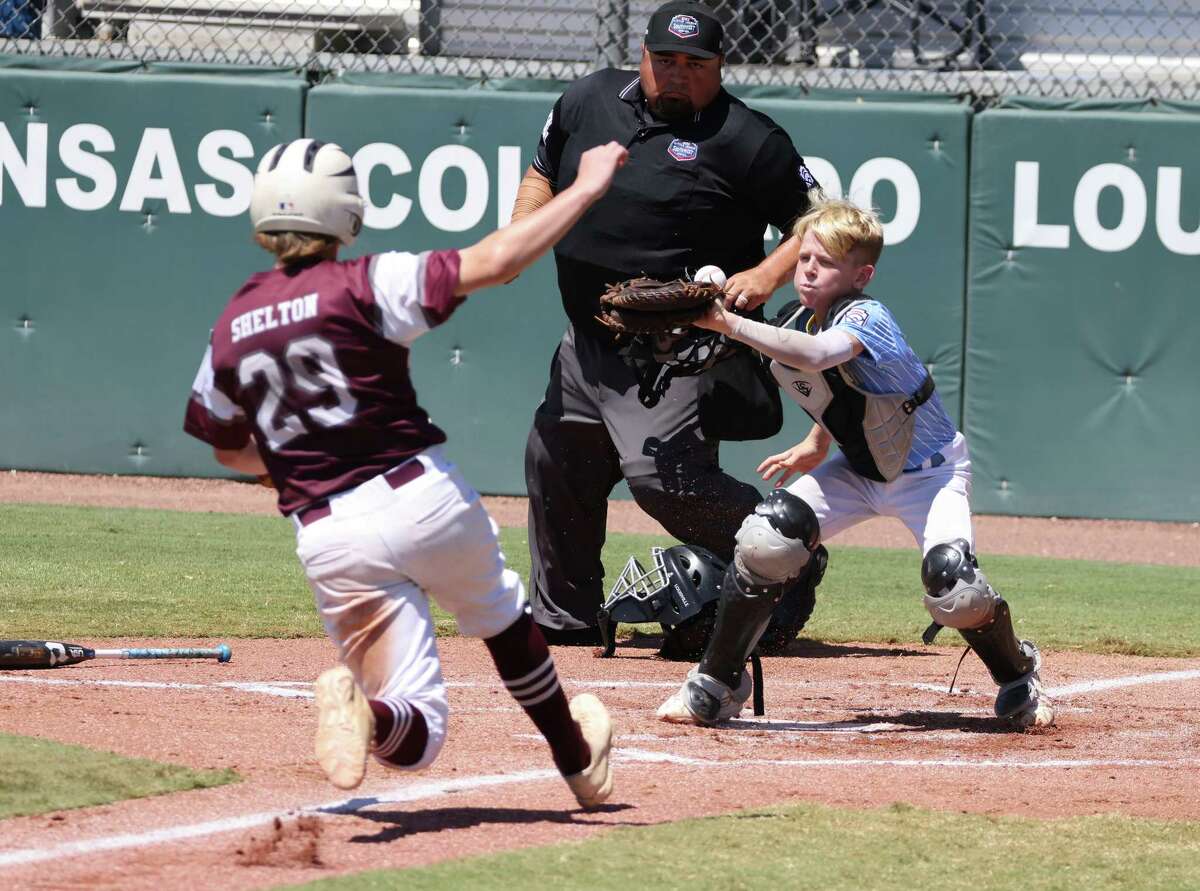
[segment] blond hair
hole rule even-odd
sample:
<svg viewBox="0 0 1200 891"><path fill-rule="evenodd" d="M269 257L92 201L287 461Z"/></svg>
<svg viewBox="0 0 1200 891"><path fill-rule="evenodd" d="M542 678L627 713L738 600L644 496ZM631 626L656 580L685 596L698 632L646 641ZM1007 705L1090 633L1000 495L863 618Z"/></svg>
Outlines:
<svg viewBox="0 0 1200 891"><path fill-rule="evenodd" d="M883 236L882 225L875 211L861 208L847 200L818 196L808 211L794 224L793 233L799 240L810 230L830 254L839 261L843 261L854 252L863 265L876 265L883 248Z"/></svg>
<svg viewBox="0 0 1200 891"><path fill-rule="evenodd" d="M275 256L284 266L316 259L331 258L335 255L339 240L331 236L290 231L283 232L259 232L254 234L255 241L261 247Z"/></svg>

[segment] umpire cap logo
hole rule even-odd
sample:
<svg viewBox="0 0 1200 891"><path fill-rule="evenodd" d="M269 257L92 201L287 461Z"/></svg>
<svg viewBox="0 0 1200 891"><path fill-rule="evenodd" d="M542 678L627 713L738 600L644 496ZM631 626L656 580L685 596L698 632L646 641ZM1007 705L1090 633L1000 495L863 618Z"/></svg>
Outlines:
<svg viewBox="0 0 1200 891"><path fill-rule="evenodd" d="M699 32L699 22L694 16L681 14L674 16L671 20L667 30L672 34L682 39L686 39L696 36Z"/></svg>
<svg viewBox="0 0 1200 891"><path fill-rule="evenodd" d="M696 143L680 139L673 139L667 150L671 157L678 161L691 161L695 160L698 154L698 146Z"/></svg>

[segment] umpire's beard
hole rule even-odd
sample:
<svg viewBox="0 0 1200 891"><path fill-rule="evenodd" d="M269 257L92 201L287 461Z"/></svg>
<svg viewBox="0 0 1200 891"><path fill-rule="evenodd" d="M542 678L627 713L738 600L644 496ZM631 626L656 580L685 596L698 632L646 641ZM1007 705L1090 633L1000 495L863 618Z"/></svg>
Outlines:
<svg viewBox="0 0 1200 891"><path fill-rule="evenodd" d="M696 113L696 108L690 99L677 95L664 96L660 95L648 103L651 113L658 119L667 123L680 123L691 121Z"/></svg>

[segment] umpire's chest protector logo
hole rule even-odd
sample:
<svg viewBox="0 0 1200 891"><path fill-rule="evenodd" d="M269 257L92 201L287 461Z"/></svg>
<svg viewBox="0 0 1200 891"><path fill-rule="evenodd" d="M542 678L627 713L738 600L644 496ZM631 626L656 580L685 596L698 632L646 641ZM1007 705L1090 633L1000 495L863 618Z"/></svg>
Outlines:
<svg viewBox="0 0 1200 891"><path fill-rule="evenodd" d="M673 139L667 149L669 155L676 160L684 162L696 160L698 153L698 146L696 143L679 139Z"/></svg>

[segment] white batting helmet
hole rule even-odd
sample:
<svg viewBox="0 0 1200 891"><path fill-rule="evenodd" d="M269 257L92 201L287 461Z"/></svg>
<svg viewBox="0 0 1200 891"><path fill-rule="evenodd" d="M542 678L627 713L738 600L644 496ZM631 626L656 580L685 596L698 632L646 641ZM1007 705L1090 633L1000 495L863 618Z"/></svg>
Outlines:
<svg viewBox="0 0 1200 891"><path fill-rule="evenodd" d="M351 158L338 145L305 138L272 147L260 161L254 181L250 211L255 232L273 232L290 231L322 234L335 237L344 245L351 245L361 228L364 206Z"/></svg>

